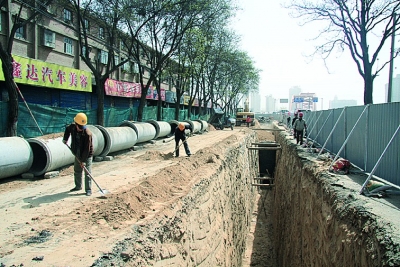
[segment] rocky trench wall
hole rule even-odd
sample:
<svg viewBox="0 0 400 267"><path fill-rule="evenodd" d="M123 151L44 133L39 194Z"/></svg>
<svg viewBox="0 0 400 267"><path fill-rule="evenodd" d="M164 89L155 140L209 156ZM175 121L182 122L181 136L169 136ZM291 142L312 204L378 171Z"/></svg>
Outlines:
<svg viewBox="0 0 400 267"><path fill-rule="evenodd" d="M200 154L202 159L207 159L204 165L200 162L195 163L200 165L196 174L198 178L188 194L171 206L171 215L162 218L154 219L149 223L134 226L133 234L116 246L112 254L104 257L96 262L93 266L109 266L110 262L117 264L116 258L120 258L120 266L241 266L242 260L246 247L246 240L257 194L257 190L251 184L253 178L257 174L258 162L256 153L247 149L255 139L255 133L244 134L241 139L234 135L215 148L198 151L193 158ZM202 173L203 168L213 169L212 175L204 177Z"/></svg>
<svg viewBox="0 0 400 267"><path fill-rule="evenodd" d="M375 200L359 195L358 191L361 187L360 182L355 183L345 175L337 175L321 170L321 161L303 149L301 149L290 140L286 133L282 133L276 136L283 149L278 153L275 177L274 201L273 205L274 244L278 266L383 266L400 266L400 254L398 238L399 234L386 220L375 215L369 207L376 204ZM384 204L378 208L384 208Z"/></svg>

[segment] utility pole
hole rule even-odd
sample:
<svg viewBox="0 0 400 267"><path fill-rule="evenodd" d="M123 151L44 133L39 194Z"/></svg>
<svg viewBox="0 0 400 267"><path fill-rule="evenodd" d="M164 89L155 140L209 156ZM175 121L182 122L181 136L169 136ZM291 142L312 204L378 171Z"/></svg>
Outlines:
<svg viewBox="0 0 400 267"><path fill-rule="evenodd" d="M394 13L393 16L393 26L392 31L391 48L390 57L389 74L388 93L387 99L387 103L390 103L392 100L392 96L391 98L392 93L392 89L393 69L394 54L395 36L396 18L396 13Z"/></svg>

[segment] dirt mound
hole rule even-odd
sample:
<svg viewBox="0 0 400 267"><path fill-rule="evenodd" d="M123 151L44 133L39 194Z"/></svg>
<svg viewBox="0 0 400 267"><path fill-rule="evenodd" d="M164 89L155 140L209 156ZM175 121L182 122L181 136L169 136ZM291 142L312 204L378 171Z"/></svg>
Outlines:
<svg viewBox="0 0 400 267"><path fill-rule="evenodd" d="M167 155L171 154L172 156L172 152L168 154L165 154L158 151L146 151L144 155L137 157L138 160L152 161L157 160L163 160L167 158L171 158Z"/></svg>

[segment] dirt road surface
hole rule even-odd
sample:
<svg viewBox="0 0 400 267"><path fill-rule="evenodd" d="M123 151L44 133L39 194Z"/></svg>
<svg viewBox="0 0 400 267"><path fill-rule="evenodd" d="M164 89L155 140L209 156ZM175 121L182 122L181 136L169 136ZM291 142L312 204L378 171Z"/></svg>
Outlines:
<svg viewBox="0 0 400 267"><path fill-rule="evenodd" d="M105 198L98 191L96 184L92 183L93 195L88 198L83 190L79 192L68 192L74 187L72 166L62 169L59 176L49 179L26 180L19 178L0 180L0 241L0 266L89 266L104 253L111 251L113 246L131 231L132 223L144 224L158 214L168 214L168 205L189 191L196 179L192 175L205 150L218 150L218 146L227 146L242 136L248 134L250 130L245 127L237 127L232 131L228 129L215 131L212 127L209 132L191 137L188 141L193 157L186 157L182 145L180 149L180 158L175 158L170 156L174 149L174 141L166 142L159 140L154 144L146 144L141 151L123 151L114 155L114 161L93 162L92 175L102 188L111 192Z"/></svg>

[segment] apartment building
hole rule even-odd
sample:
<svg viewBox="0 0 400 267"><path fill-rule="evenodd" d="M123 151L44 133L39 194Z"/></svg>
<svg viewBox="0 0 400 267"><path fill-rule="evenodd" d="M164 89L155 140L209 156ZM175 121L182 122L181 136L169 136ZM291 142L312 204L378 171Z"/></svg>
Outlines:
<svg viewBox="0 0 400 267"><path fill-rule="evenodd" d="M30 23L18 28L15 34L12 49L12 55L14 60L13 73L16 82L27 102L58 107L74 108L84 110L97 108L97 96L95 80L89 67L79 55L88 49L90 61L98 67L105 66L108 62L108 53L105 27L97 18L84 18L84 26L88 33L88 45L81 48L77 33L79 28L78 18L71 8L59 1L52 5L44 7L38 7L37 1L21 0L8 0L8 4L0 10L0 41L5 44L10 35L12 24L18 13L22 19L27 19L36 11L41 10L34 23ZM141 94L141 87L138 83L139 77L139 69L137 63L128 61L111 74L104 88L105 92L104 107L126 107L138 105L138 99ZM162 91L161 96L158 96L155 89L151 86L146 97L150 106L160 97L167 102L175 101L174 89L168 82L160 85ZM115 54L112 63L117 65L127 59L122 42L115 40L115 44L119 48L113 50ZM1 90L0 101L6 101L7 95L2 72L0 70L0 86ZM149 73L144 69L143 74L145 79L149 77ZM22 2L25 6L20 10Z"/></svg>

